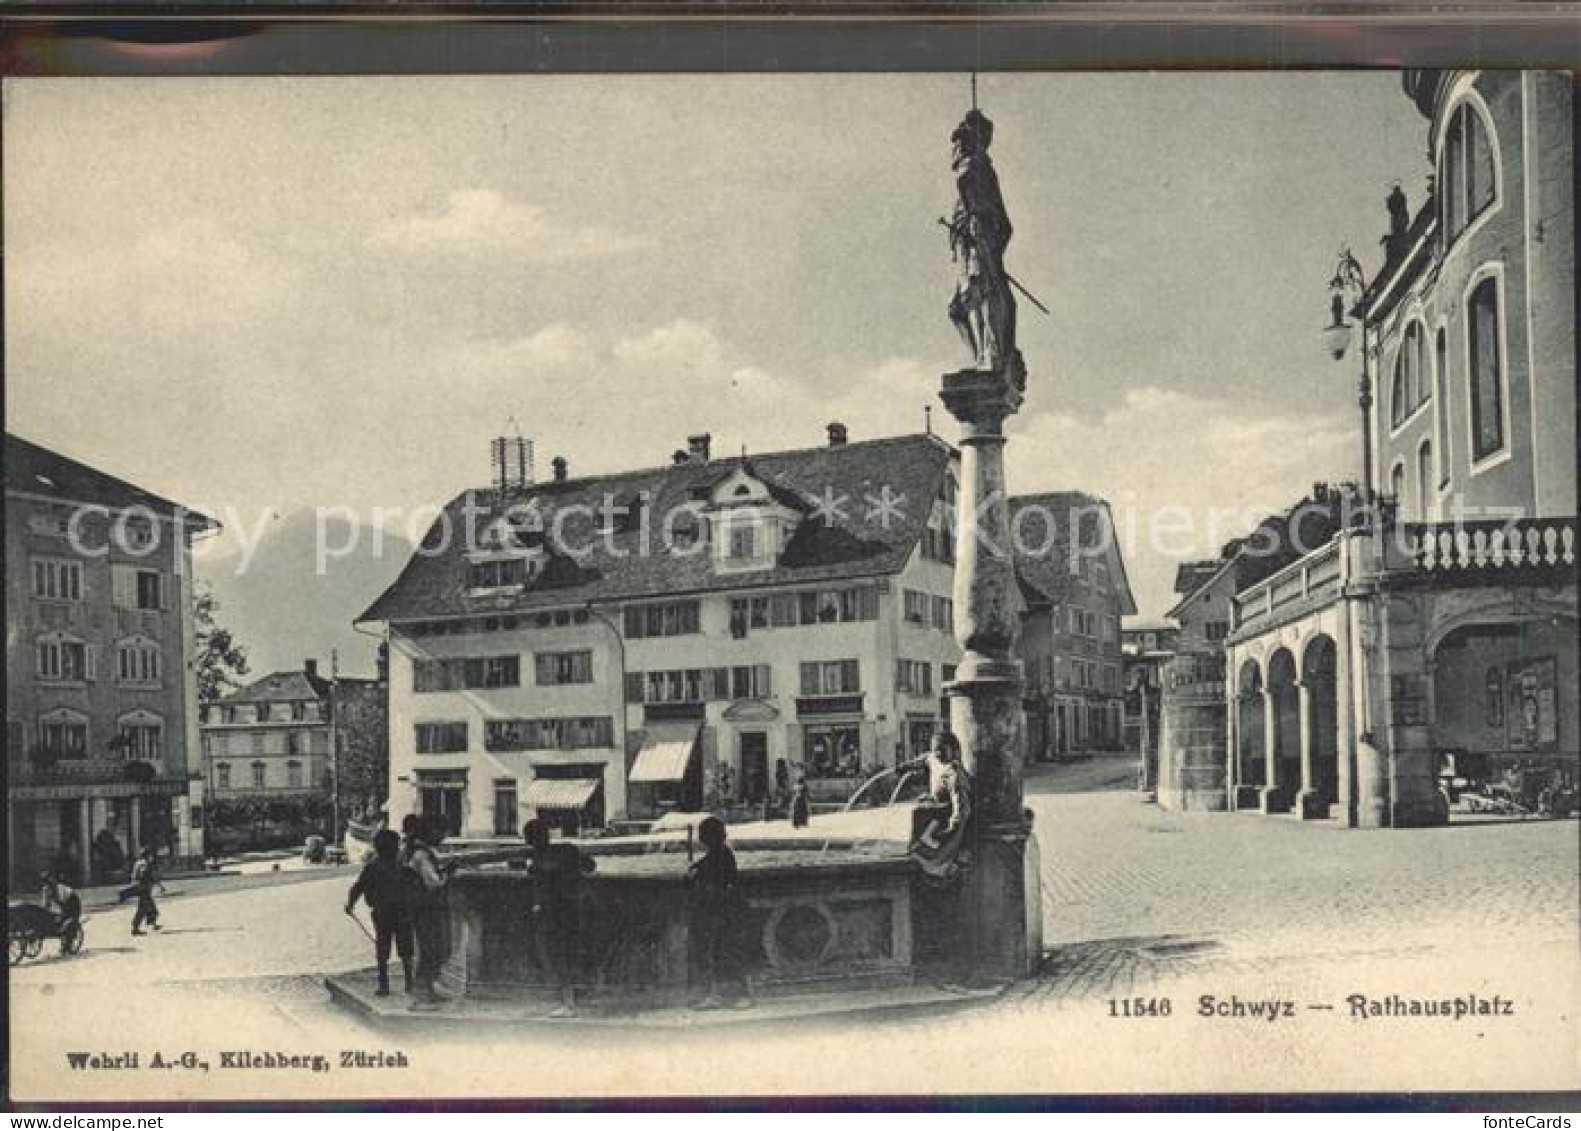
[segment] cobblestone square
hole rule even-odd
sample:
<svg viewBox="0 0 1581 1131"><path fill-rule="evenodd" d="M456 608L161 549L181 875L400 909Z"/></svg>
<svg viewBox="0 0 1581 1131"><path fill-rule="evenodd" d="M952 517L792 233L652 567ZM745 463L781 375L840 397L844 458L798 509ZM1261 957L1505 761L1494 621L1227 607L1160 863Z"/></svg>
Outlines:
<svg viewBox="0 0 1581 1131"><path fill-rule="evenodd" d="M329 1006L320 978L368 965L367 940L339 909L351 876L172 880L162 934L131 939L128 907L94 912L84 955L68 960L49 954L12 971L13 1018L30 1037L12 1052L18 1082L60 1080L65 1051L100 1048L404 1048L446 1094L705 1090L720 1083L696 1073L727 1070L744 1090L1096 1090L1290 1087L1514 1086L1526 1071L1533 1087L1577 1076L1576 1012L1581 990L1577 822L1526 821L1409 831L1358 832L1285 818L1162 812L1134 792L1134 764L1113 758L1033 769L1026 782L1041 852L1047 955L1041 973L987 1006L893 1020L717 1028L704 1017L682 1032L535 1026L478 1033L373 1030ZM1408 1021L1362 1025L1347 1016L1350 994L1510 998L1520 1020L1456 1026ZM292 1078L216 1071L206 1078L73 1076L70 1086L131 1096L190 1086L206 1095L277 1095L292 1092ZM916 1049L945 1029L962 1036L961 1048L1004 1048L1004 1057L970 1059L919 1073ZM1297 1013L1276 1023L1199 1015L1205 993L1227 1011L1261 999L1289 1000ZM402 1074L367 1070L357 1077L370 1095L401 1093ZM1172 1016L1117 1018L1118 1002L1166 999ZM1452 1058L1453 1080L1437 1075L1437 1056Z"/></svg>

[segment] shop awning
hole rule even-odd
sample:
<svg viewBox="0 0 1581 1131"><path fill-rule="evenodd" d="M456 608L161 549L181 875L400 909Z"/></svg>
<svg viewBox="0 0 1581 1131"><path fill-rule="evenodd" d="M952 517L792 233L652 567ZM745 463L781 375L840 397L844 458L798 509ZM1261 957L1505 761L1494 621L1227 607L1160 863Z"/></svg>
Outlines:
<svg viewBox="0 0 1581 1131"><path fill-rule="evenodd" d="M683 737L651 737L639 752L628 776L628 781L632 783L670 783L684 780L696 743L696 732Z"/></svg>
<svg viewBox="0 0 1581 1131"><path fill-rule="evenodd" d="M601 780L596 778L558 779L537 778L527 784L523 801L525 805L537 809L580 810L585 807L601 784Z"/></svg>

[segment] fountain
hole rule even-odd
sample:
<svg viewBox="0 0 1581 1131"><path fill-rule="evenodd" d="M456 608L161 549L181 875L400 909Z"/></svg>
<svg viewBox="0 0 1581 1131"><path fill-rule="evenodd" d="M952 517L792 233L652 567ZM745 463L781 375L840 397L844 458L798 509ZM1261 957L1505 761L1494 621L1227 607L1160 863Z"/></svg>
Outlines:
<svg viewBox="0 0 1581 1131"><path fill-rule="evenodd" d="M954 631L965 654L950 685L951 717L973 785L970 825L954 883L923 874L910 849L938 808L898 803L901 783L890 793L888 808L823 816L806 830L758 828L731 832L745 904L740 942L759 1002L778 995L848 1000L852 990L899 991L947 980L953 988L927 991L937 1000L975 1000L958 982L995 987L1032 972L1042 953L1037 854L1019 778L1024 757L1021 666L1012 653L1019 625L1003 464L1004 421L1021 407L1026 372L1015 342L1015 301L1002 258L1011 230L988 151L993 124L974 107L952 135L959 202L946 226L961 276L948 313L971 354L972 366L944 376L941 398L963 427L957 546ZM580 943L575 980L584 1015L621 1015L684 1005L697 995L697 958L686 875L691 839L674 831L586 842L597 869L581 882ZM496 1002L509 1007L490 1015L513 1020L532 1018L558 997L545 940L534 933L532 878L521 868L525 847L465 852L448 888L449 952L439 986L466 1017ZM383 1017L397 1015L399 998L376 1004L362 978L330 979L336 998Z"/></svg>

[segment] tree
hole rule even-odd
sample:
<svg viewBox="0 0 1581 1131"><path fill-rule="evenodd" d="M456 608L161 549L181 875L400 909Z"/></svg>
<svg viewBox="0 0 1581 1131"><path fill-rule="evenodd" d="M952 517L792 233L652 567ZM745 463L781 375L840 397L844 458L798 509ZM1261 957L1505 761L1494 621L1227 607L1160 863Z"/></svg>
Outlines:
<svg viewBox="0 0 1581 1131"><path fill-rule="evenodd" d="M364 820L377 813L388 794L388 744L387 683L382 676L376 681L339 680L335 692L336 732L339 743L338 776L339 794L343 804L348 804L351 815Z"/></svg>
<svg viewBox="0 0 1581 1131"><path fill-rule="evenodd" d="M199 707L208 707L240 685L238 677L248 674L249 666L245 648L236 643L231 632L217 623L218 603L210 585L199 582L196 591L194 610L197 691Z"/></svg>

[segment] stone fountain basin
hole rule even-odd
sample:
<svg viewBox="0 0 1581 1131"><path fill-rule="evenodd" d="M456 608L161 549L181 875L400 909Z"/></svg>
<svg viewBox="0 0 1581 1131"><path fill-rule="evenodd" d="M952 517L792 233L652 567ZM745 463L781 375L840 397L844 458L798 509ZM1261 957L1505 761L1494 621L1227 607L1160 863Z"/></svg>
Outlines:
<svg viewBox="0 0 1581 1131"><path fill-rule="evenodd" d="M731 828L746 908L734 939L757 995L909 986L917 973L916 917L934 893L914 891L917 872L906 851L912 813L907 809L827 815L808 828L792 829L785 821ZM681 1005L702 995L694 937L685 829L651 836L588 842L581 846L598 868L581 883L579 960L574 974L580 1002L634 1008ZM442 970L441 989L459 998L538 998L555 993L559 982L532 911L532 881L522 869L524 849L512 848L460 853L463 866L453 875L448 894L449 957Z"/></svg>

